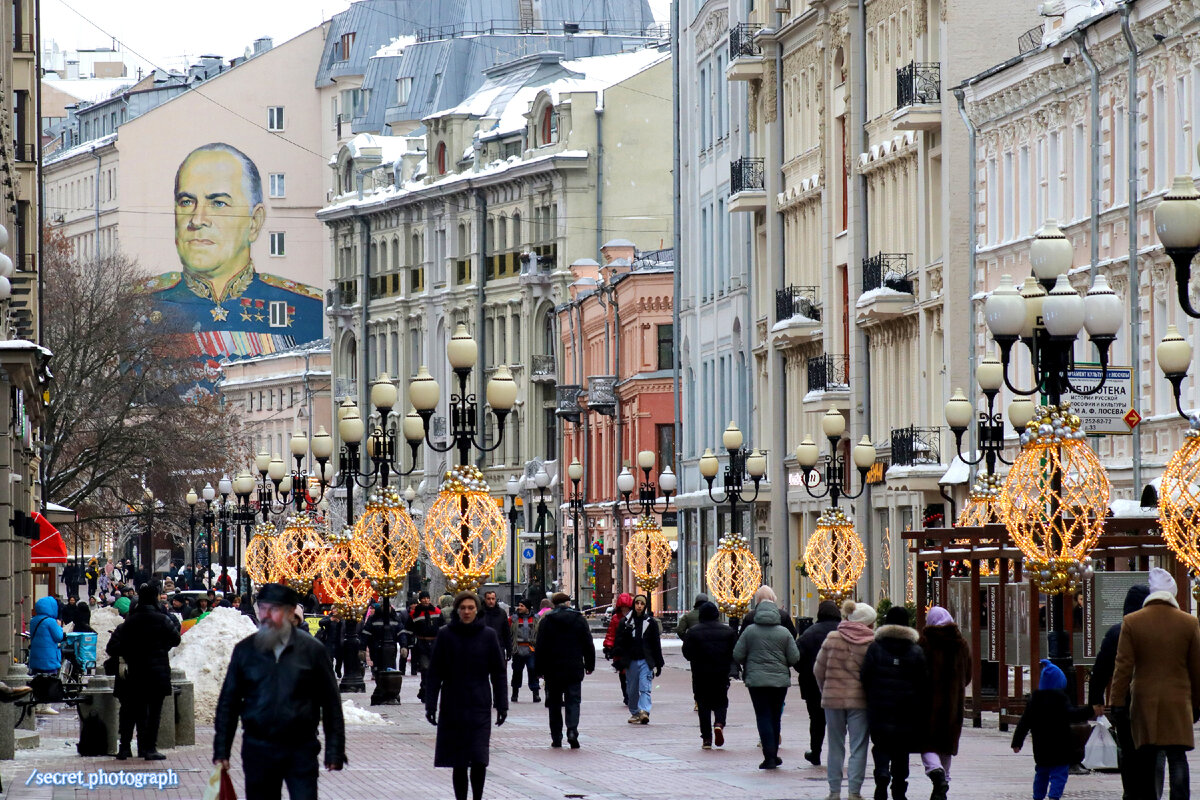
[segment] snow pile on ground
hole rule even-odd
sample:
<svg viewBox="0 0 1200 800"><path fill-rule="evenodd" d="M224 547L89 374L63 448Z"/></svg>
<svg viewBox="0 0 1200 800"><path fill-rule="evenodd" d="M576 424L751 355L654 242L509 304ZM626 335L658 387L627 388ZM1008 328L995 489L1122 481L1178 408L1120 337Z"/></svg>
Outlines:
<svg viewBox="0 0 1200 800"><path fill-rule="evenodd" d="M101 664L106 658L106 648L111 635L115 628L124 621L114 607L108 606L106 607L95 607L91 608L90 625L97 633L97 659Z"/></svg>
<svg viewBox="0 0 1200 800"><path fill-rule="evenodd" d="M234 646L245 637L255 632L257 626L237 609L218 607L183 635L181 644L172 651L170 658L172 667L183 669L194 688L196 722L212 724L220 691Z"/></svg>
<svg viewBox="0 0 1200 800"><path fill-rule="evenodd" d="M343 702L342 707L344 722L347 725L386 725L393 724L378 714L362 708L354 704L352 700L347 699Z"/></svg>

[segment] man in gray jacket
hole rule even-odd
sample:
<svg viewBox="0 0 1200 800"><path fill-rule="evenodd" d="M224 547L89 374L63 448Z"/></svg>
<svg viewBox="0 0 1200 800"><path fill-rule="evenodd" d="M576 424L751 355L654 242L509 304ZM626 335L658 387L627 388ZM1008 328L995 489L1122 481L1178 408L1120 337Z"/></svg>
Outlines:
<svg viewBox="0 0 1200 800"><path fill-rule="evenodd" d="M791 667L799 661L800 654L794 636L781 625L781 616L777 605L769 600L763 600L756 607L752 624L746 627L740 636L734 651L734 660L744 666L744 682L751 696L764 757L759 769L774 769L783 762L778 756L782 712L788 688L791 682Z"/></svg>

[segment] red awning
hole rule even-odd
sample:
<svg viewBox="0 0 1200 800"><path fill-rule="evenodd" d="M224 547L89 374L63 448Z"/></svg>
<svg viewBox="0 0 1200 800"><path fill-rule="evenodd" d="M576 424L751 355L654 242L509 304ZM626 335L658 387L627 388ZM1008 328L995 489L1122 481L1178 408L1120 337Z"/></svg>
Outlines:
<svg viewBox="0 0 1200 800"><path fill-rule="evenodd" d="M41 564L59 563L64 565L68 559L68 552L65 544L58 530L40 513L34 512L31 517L38 525L38 535L31 548L31 562Z"/></svg>

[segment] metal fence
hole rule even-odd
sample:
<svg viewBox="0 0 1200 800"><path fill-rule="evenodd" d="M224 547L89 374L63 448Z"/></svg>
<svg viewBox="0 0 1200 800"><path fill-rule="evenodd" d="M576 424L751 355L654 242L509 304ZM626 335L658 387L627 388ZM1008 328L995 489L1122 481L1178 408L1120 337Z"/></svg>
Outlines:
<svg viewBox="0 0 1200 800"><path fill-rule="evenodd" d="M849 355L827 354L823 355L809 358L807 363L808 391L825 391L849 388L848 380L849 374Z"/></svg>
<svg viewBox="0 0 1200 800"><path fill-rule="evenodd" d="M750 158L744 157L730 163L731 176L730 189L731 196L743 191L763 191L765 184L765 166L763 158Z"/></svg>
<svg viewBox="0 0 1200 800"><path fill-rule="evenodd" d="M729 56L731 61L740 57L761 56L762 52L761 46L754 41L754 36L762 26L749 23L738 23L731 30L729 36Z"/></svg>
<svg viewBox="0 0 1200 800"><path fill-rule="evenodd" d="M1022 34L1018 39L1018 45L1019 53L1025 53L1036 49L1040 47L1044 30L1044 24L1040 24Z"/></svg>
<svg viewBox="0 0 1200 800"><path fill-rule="evenodd" d="M910 466L924 464L940 464L941 427L921 427L911 426L903 428L891 430L891 463L898 466Z"/></svg>
<svg viewBox="0 0 1200 800"><path fill-rule="evenodd" d="M881 253L863 259L863 288L864 292L880 288L887 288L912 294L914 288L908 272L908 253L885 253Z"/></svg>
<svg viewBox="0 0 1200 800"><path fill-rule="evenodd" d="M776 290L776 322L782 321L800 315L819 322L822 314L817 306L818 286L804 286L790 285Z"/></svg>
<svg viewBox="0 0 1200 800"><path fill-rule="evenodd" d="M557 373L555 355L539 354L533 354L531 358L531 378L535 380L539 378L555 378Z"/></svg>
<svg viewBox="0 0 1200 800"><path fill-rule="evenodd" d="M940 63L936 62L914 62L897 69L897 108L921 104L933 104L940 103L941 98L940 75Z"/></svg>

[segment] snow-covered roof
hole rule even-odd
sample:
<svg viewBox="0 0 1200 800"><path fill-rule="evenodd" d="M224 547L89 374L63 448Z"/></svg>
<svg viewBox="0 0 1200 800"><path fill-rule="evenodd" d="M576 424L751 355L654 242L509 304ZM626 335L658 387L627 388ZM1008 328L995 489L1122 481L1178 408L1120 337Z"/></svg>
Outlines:
<svg viewBox="0 0 1200 800"><path fill-rule="evenodd" d="M57 77L53 72L42 78L44 84L59 90L74 97L79 100L94 103L107 99L120 92L136 84L136 79L129 77L111 78L63 79Z"/></svg>
<svg viewBox="0 0 1200 800"><path fill-rule="evenodd" d="M382 164L393 163L406 153L410 152L410 138L401 136L382 136L366 133L360 133L353 137L346 145L351 158L358 159L362 157L368 149L379 149Z"/></svg>
<svg viewBox="0 0 1200 800"><path fill-rule="evenodd" d="M967 483L970 477L970 466L959 457L955 455L950 466L939 480L939 485L957 485Z"/></svg>
<svg viewBox="0 0 1200 800"><path fill-rule="evenodd" d="M399 56L403 54L405 48L417 41L417 37L410 35L395 36L388 44L382 46L375 52L374 57L382 57Z"/></svg>
<svg viewBox="0 0 1200 800"><path fill-rule="evenodd" d="M116 141L119 133L115 131L105 136L87 141L68 149L55 152L46 156L45 161L47 165L98 149Z"/></svg>

